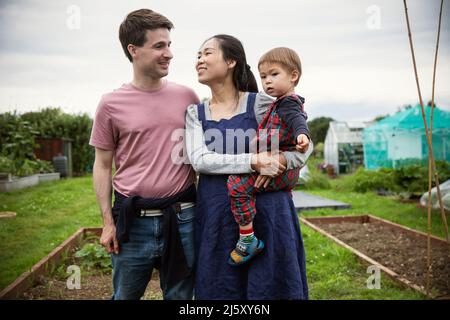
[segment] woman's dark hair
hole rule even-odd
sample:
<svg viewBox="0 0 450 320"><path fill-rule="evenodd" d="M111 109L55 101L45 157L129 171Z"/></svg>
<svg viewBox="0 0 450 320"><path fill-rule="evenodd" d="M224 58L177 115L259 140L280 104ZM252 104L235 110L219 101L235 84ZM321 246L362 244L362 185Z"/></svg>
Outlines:
<svg viewBox="0 0 450 320"><path fill-rule="evenodd" d="M214 36L207 40L213 39L217 39L225 61L230 60L236 61L236 65L233 72L233 81L235 86L239 91L250 92L258 92L258 88L256 80L251 70L249 65L247 64L246 55L242 43L236 38L232 36L224 34L220 34Z"/></svg>

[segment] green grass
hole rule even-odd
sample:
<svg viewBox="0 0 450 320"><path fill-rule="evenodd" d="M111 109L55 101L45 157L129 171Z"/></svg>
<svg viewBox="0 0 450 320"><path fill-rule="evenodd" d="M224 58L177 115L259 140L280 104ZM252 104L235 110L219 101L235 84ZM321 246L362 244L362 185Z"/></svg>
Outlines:
<svg viewBox="0 0 450 320"><path fill-rule="evenodd" d="M4 288L32 266L81 227L101 227L101 219L92 186L92 176L51 182L27 189L0 195L0 211L17 211L16 219L0 219L0 288ZM302 226L307 258L307 269L311 299L421 299L423 296L411 290L401 287L382 274L380 290L367 288L366 282L370 274L366 273L366 266L360 263L352 253L307 227ZM364 194L338 192L340 180L334 180L330 190L307 190L309 192L352 204L352 208L347 210L320 210L303 212L305 216L370 213L417 229L426 230L426 214L412 205L404 204L368 193ZM443 232L435 229L436 234L442 236ZM436 218L436 225L440 221Z"/></svg>
<svg viewBox="0 0 450 320"><path fill-rule="evenodd" d="M12 219L0 219L0 288L4 288L24 272L28 270L36 263L81 227L96 227L101 226L101 218L93 190L91 176L45 183L31 188L8 193L0 194L0 211L13 211L17 213L17 217Z"/></svg>

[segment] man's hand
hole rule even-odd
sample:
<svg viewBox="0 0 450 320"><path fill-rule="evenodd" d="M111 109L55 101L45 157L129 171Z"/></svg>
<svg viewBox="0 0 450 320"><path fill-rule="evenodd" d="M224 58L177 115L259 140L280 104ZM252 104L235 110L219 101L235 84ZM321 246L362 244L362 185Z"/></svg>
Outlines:
<svg viewBox="0 0 450 320"><path fill-rule="evenodd" d="M272 179L271 177L263 175L259 175L256 180L254 184L255 187L258 188L262 187L267 188L267 187Z"/></svg>
<svg viewBox="0 0 450 320"><path fill-rule="evenodd" d="M263 152L252 155L251 165L253 169L261 174L266 176L273 177L278 176L286 170L286 165L282 163L284 156L281 155L277 153L273 154L269 152Z"/></svg>
<svg viewBox="0 0 450 320"><path fill-rule="evenodd" d="M113 151L104 150L99 148L95 148L95 160L93 170L93 182L97 200L99 204L103 219L103 228L100 240L101 245L103 245L108 253L119 253L119 248L117 240L115 236L116 230L111 211L111 206L112 198L111 200L112 191L111 178L112 176L111 171L114 153Z"/></svg>
<svg viewBox="0 0 450 320"><path fill-rule="evenodd" d="M103 228L100 240L101 245L103 245L108 253L113 253L118 254L119 252L119 247L118 242L116 238L116 228L114 224L108 224L103 227Z"/></svg>
<svg viewBox="0 0 450 320"><path fill-rule="evenodd" d="M310 141L307 135L303 134L301 134L297 137L297 141L296 150L300 152L305 153L309 146L310 142Z"/></svg>

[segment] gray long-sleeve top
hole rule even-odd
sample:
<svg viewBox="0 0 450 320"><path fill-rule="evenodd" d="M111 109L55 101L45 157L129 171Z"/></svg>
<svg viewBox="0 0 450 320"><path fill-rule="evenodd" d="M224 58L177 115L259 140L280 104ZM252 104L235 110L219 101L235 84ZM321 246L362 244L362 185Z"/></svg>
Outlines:
<svg viewBox="0 0 450 320"><path fill-rule="evenodd" d="M188 107L186 117L186 134L185 139L187 151L187 156L195 171L205 174L242 174L255 172L251 167L251 153L231 154L223 154L208 150L205 140L202 125L198 117L198 110L197 105L193 104ZM283 153L287 161L287 169L291 169L303 166L314 149L311 141L308 149L304 154L297 151L285 151ZM274 99L264 93L257 93L254 106L255 117L259 125L262 121L265 114ZM246 93L239 106L239 114L246 112L248 93ZM211 116L208 102L205 102L205 115L207 120L211 120Z"/></svg>

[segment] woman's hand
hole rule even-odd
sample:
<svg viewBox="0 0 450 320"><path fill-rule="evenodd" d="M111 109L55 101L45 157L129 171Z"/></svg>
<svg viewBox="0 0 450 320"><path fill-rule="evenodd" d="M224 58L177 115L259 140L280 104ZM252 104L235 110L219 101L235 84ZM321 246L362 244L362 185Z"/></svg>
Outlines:
<svg viewBox="0 0 450 320"><path fill-rule="evenodd" d="M255 188L260 188L262 187L267 188L267 187L272 179L271 177L263 175L259 175L256 180L254 184Z"/></svg>
<svg viewBox="0 0 450 320"><path fill-rule="evenodd" d="M271 152L262 152L257 154L253 154L251 160L251 165L252 169L258 172L262 175L271 177L272 178L278 176L286 170L286 166L287 162L283 154L277 153L272 154Z"/></svg>

